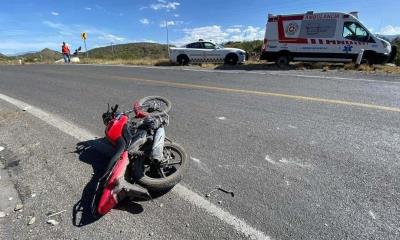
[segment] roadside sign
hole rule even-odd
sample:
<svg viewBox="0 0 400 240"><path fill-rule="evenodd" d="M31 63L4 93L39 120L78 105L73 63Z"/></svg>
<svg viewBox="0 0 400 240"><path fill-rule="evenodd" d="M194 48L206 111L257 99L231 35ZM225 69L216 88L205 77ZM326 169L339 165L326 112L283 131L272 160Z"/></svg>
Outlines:
<svg viewBox="0 0 400 240"><path fill-rule="evenodd" d="M87 34L88 33L85 32L81 33L81 38L82 40L86 40L87 38Z"/></svg>
<svg viewBox="0 0 400 240"><path fill-rule="evenodd" d="M81 38L84 42L84 44L87 58L89 56L87 50L86 44L87 34L86 32L82 32L81 34Z"/></svg>

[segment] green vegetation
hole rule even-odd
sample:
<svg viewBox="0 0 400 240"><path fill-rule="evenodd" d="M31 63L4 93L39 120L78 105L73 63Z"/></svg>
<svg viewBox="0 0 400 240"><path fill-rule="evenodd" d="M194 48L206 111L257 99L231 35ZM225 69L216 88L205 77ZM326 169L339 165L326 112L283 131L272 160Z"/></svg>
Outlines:
<svg viewBox="0 0 400 240"><path fill-rule="evenodd" d="M122 59L126 60L130 59L130 60L147 58L150 59L164 59L168 58L168 50L167 45L165 45L154 43L131 43L127 44L123 44L112 46L102 47L93 49L88 52L90 58L103 59Z"/></svg>
<svg viewBox="0 0 400 240"><path fill-rule="evenodd" d="M234 42L228 42L224 44L224 47L229 48L239 48L244 50L248 52L251 59L254 60L258 60L260 56L261 50L263 43L263 41L261 40L254 40L254 41Z"/></svg>
<svg viewBox="0 0 400 240"><path fill-rule="evenodd" d="M400 37L398 37L392 41L392 44L396 46L397 46L397 54L394 62L395 62L396 65L400 66Z"/></svg>

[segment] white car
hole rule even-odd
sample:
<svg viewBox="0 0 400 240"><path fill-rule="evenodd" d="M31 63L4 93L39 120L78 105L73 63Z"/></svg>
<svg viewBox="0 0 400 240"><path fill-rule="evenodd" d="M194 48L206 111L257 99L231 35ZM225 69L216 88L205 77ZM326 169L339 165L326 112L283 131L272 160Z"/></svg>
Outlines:
<svg viewBox="0 0 400 240"><path fill-rule="evenodd" d="M171 62L180 64L181 65L186 65L190 63L223 63L233 65L240 63L244 63L248 58L248 54L244 50L235 48L225 48L211 42L203 41L199 41L188 44L180 48L170 47L170 58Z"/></svg>

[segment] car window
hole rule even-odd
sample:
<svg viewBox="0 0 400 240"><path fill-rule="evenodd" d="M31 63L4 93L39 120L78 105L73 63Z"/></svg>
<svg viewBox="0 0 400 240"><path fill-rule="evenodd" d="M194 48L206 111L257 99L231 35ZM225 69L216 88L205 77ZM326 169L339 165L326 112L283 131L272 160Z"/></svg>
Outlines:
<svg viewBox="0 0 400 240"><path fill-rule="evenodd" d="M203 44L205 49L214 49L217 47L215 45L209 42L204 42Z"/></svg>
<svg viewBox="0 0 400 240"><path fill-rule="evenodd" d="M370 37L366 29L359 24L355 22L345 22L344 24L343 33L343 37L347 39L366 42L370 40Z"/></svg>
<svg viewBox="0 0 400 240"><path fill-rule="evenodd" d="M201 48L202 48L202 44L198 42L194 43L192 43L187 45L187 48L198 48L196 49Z"/></svg>

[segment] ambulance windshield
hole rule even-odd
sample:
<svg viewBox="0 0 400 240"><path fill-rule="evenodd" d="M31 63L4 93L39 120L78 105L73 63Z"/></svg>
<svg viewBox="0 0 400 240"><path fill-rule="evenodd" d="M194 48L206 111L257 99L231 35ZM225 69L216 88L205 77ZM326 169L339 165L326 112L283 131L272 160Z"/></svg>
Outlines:
<svg viewBox="0 0 400 240"><path fill-rule="evenodd" d="M345 22L344 25L343 33L343 37L344 37L351 40L360 41L368 41L369 39L369 35L366 29L364 28L359 24L355 22Z"/></svg>

